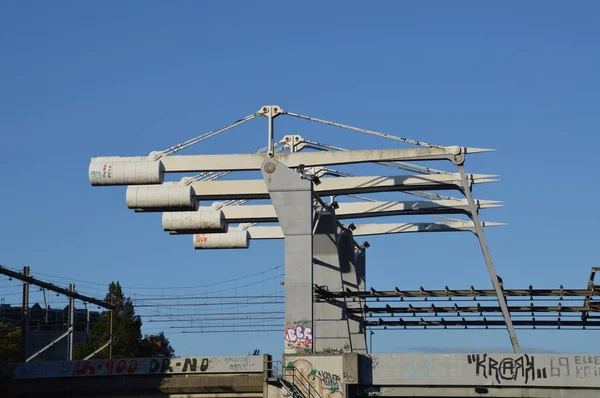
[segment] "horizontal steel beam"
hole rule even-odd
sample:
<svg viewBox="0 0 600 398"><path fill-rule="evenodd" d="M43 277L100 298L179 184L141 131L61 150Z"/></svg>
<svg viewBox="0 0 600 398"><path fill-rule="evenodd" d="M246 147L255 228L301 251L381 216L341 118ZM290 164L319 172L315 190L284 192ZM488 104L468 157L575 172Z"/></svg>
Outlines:
<svg viewBox="0 0 600 398"><path fill-rule="evenodd" d="M454 156L461 153L470 154L485 151L477 148L462 148L456 147L406 148L395 149L355 150L340 152L329 151L321 152L307 152L285 153L276 154L272 159L277 161L291 168L351 164L372 162L401 161L453 160ZM164 172L193 172L226 171L260 170L262 162L270 158L265 154L220 154L216 155L189 155L165 156L160 159L164 167Z"/></svg>
<svg viewBox="0 0 600 398"><path fill-rule="evenodd" d="M354 297L363 298L414 298L441 297L445 298L452 297L496 297L495 290L482 289L460 290L455 290L451 289L445 290L403 290L397 289L393 291L376 291L374 290L362 292L355 291L341 292L333 292L317 288L315 290L318 298L350 298ZM588 296L599 295L600 292L587 289L535 289L503 289L504 296L527 297L541 297L550 296L559 298L562 297L584 297Z"/></svg>
<svg viewBox="0 0 600 398"><path fill-rule="evenodd" d="M356 224L353 232L353 236L366 236L405 233L430 232L474 232L474 227L472 222L441 222L437 223L394 223L372 224ZM266 226L264 227L249 227L247 230L251 239L283 239L284 236L280 226ZM498 226L505 225L501 223L485 222L484 227Z"/></svg>
<svg viewBox="0 0 600 398"><path fill-rule="evenodd" d="M439 190L462 190L460 175L455 173L453 174L419 175L377 176L349 177L333 177L320 179L320 184L314 186L314 191L321 196L356 194L381 192ZM191 183L197 200L260 199L271 199L265 183L262 179L260 180L236 180L200 181ZM473 184L485 183L498 181L495 175L479 174L470 174L467 179Z"/></svg>
<svg viewBox="0 0 600 398"><path fill-rule="evenodd" d="M338 219L363 218L386 216L432 214L464 214L469 212L469 207L466 200L436 200L432 201L412 201L390 202L377 201L371 202L361 202L339 203L339 208L335 210L335 214ZM223 213L225 220L230 223L273 222L279 221L273 205L244 205L242 206L224 206L220 209ZM480 200L475 202L479 209L493 208L502 206L501 202L489 200Z"/></svg>
<svg viewBox="0 0 600 398"><path fill-rule="evenodd" d="M434 305L426 307L419 306L415 307L411 305L402 307L395 307L389 306L376 308L364 305L363 308L348 308L348 312L355 313L380 313L403 314L436 313L442 314L447 313L501 313L500 306L461 306L457 304L453 306L436 306ZM588 310L582 306L539 306L508 306L510 313L553 313L581 313Z"/></svg>
<svg viewBox="0 0 600 398"><path fill-rule="evenodd" d="M463 328L467 327L506 327L504 320L458 320L452 319L450 320L406 320L398 321L366 321L365 325L369 327L401 327L412 328L435 327L459 327ZM562 327L595 328L600 328L600 321L545 320L513 320L513 325L517 327L554 327L558 328Z"/></svg>

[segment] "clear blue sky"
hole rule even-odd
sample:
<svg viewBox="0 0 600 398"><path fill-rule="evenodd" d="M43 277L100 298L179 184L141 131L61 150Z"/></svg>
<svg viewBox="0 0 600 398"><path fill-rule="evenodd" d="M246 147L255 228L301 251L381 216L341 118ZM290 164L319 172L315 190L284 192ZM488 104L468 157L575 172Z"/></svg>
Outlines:
<svg viewBox="0 0 600 398"><path fill-rule="evenodd" d="M86 177L91 156L135 156L157 151L256 111L262 104L277 104L292 111L440 144L496 148L497 152L479 156L467 165L470 172L500 174L503 182L478 188L476 197L505 201L506 208L484 212L484 220L508 222L507 226L487 231L489 243L500 275L508 287L584 287L591 266L598 265L596 225L600 218L592 205L598 192L597 161L600 79L598 3L541 1L489 3L475 2L304 2L165 2L39 2L4 2L0 7L0 156L0 263L15 268L30 264L33 274L76 279L79 291L100 296L109 282L118 279L132 296L164 294L160 287L199 286L267 270L282 264L282 242L254 243L249 251L194 252L189 237L171 237L161 230L159 214L135 214L125 207L125 188L92 188ZM368 285L381 289L400 288L489 287L490 282L475 238L467 234L372 237L368 257ZM422 332L376 333L374 343L377 352L454 351L469 349L507 350L506 332ZM145 323L146 333L164 329L180 355L244 354L254 348L277 354L284 345L278 334L182 334L167 323ZM519 332L524 347L530 351L597 352L595 332ZM234 130L185 153L250 152L266 143L265 123L257 121L246 129ZM299 133L319 141L359 148L391 146L389 142L358 135L342 135L301 122L278 130L278 134ZM272 293L282 289L274 278L235 292ZM8 303L18 302L18 285L0 279L0 295ZM237 288L250 279L218 285Z"/></svg>

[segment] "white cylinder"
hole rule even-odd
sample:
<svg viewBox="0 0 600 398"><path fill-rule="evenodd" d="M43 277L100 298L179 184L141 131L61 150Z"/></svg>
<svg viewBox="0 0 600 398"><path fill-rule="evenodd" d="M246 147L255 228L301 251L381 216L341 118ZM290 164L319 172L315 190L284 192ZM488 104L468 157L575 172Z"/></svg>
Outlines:
<svg viewBox="0 0 600 398"><path fill-rule="evenodd" d="M160 185L128 186L126 193L126 202L128 207L137 211L144 211L148 212L157 211L174 211L195 210L197 207L197 202L195 196L195 191L191 185L183 185L176 183L167 183Z"/></svg>
<svg viewBox="0 0 600 398"><path fill-rule="evenodd" d="M249 248L249 235L246 230L234 230L226 233L204 234L193 234L193 243L195 249L224 249Z"/></svg>
<svg viewBox="0 0 600 398"><path fill-rule="evenodd" d="M162 226L165 231L176 231L178 234L191 233L227 232L227 225L222 210L215 210L210 207L201 207L196 211L174 212L164 212L162 216Z"/></svg>
<svg viewBox="0 0 600 398"><path fill-rule="evenodd" d="M127 158L115 157L101 157L92 159L89 166L89 180L92 186L113 185L130 185L161 184L164 180L164 167L161 161L157 160L149 160L145 157L131 157Z"/></svg>

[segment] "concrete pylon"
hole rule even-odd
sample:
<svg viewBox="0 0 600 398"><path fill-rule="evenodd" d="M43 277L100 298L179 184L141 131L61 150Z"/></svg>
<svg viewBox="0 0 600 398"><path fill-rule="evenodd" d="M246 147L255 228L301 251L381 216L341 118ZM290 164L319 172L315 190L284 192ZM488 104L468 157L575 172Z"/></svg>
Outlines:
<svg viewBox="0 0 600 398"><path fill-rule="evenodd" d="M350 241L350 249L353 256L349 264L349 272L342 272L343 286L343 290L358 291L364 292L366 288L366 248L355 248L354 241L351 231L346 230L341 236L340 242L345 239ZM367 347L366 332L364 324L364 312L347 318L351 344L353 353L367 354ZM363 308L365 300L361 298L350 298L345 301L346 308Z"/></svg>
<svg viewBox="0 0 600 398"><path fill-rule="evenodd" d="M335 293L343 290L343 274L350 272L352 256L352 247L348 245L348 239L340 240L341 236L333 209L324 209L320 207L317 210L317 220L314 228L313 245L313 283ZM331 302L314 302L314 346L315 352L351 352L352 348L346 310L343 305L336 305Z"/></svg>
<svg viewBox="0 0 600 398"><path fill-rule="evenodd" d="M314 284L327 289L332 292L340 292L348 289L352 291L365 291L365 272L364 251L355 249L355 242L351 231L339 226L333 209L318 208L317 215L318 224L314 227L313 246L314 265L313 266ZM314 319L315 325L314 340L315 352L348 352L367 353L366 338L363 319L359 319L360 315L349 316L346 308L361 308L361 301L357 299L349 299L342 302L314 302Z"/></svg>
<svg viewBox="0 0 600 398"><path fill-rule="evenodd" d="M313 271L312 267L313 257L313 242L312 238L313 216L313 199L312 182L301 178L299 174L280 163L274 160L269 159L262 162L261 171L285 238L285 324L284 337L286 354L313 352Z"/></svg>
<svg viewBox="0 0 600 398"><path fill-rule="evenodd" d="M283 233L285 242L285 328L284 337L286 354L328 352L349 352L366 353L366 335L363 321L355 317L349 318L346 308L360 308L362 304L361 300L335 303L329 302L314 302L313 285L322 286L333 292L340 292L346 289L353 291L365 290L365 261L364 250L356 249L351 230L339 227L334 208L314 206L312 182L302 178L299 174L274 160L265 160L263 164L262 173Z"/></svg>

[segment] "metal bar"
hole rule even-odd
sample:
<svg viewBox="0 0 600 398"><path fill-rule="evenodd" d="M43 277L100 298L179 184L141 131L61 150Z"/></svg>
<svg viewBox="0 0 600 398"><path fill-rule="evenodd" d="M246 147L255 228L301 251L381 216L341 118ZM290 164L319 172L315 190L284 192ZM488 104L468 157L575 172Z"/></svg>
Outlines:
<svg viewBox="0 0 600 398"><path fill-rule="evenodd" d="M428 148L406 148L367 150L356 150L345 152L306 152L282 153L272 157L289 168L320 166L378 162L404 160L409 161L452 160L456 151L460 151L459 147L439 148L430 147ZM166 156L161 158L165 173L196 172L225 171L243 171L260 170L263 161L269 159L268 155L262 154L219 154L217 155L180 155ZM476 152L477 148L463 148L468 154ZM126 161L133 158L122 157L122 161ZM93 158L97 162L103 158Z"/></svg>
<svg viewBox="0 0 600 398"><path fill-rule="evenodd" d="M467 327L471 326L504 327L505 325L504 320L449 320L429 321L423 320L403 321L366 321L367 327L376 327L397 326L411 328L417 327L421 328L426 327ZM559 320L545 321L537 320L533 321L529 320L524 321L520 320L515 320L512 325L519 326L537 326L568 327L591 327L593 328L600 327L600 321L569 321Z"/></svg>
<svg viewBox="0 0 600 398"><path fill-rule="evenodd" d="M386 216L409 215L442 214L466 214L469 209L467 200L451 200L389 201L347 202L339 203L339 208L335 211L337 219L354 219ZM273 205L246 205L244 206L224 206L220 208L227 223L273 222L279 221ZM477 200L476 203L479 209L502 207L502 202L491 200ZM202 210L210 209L209 205L202 208Z"/></svg>
<svg viewBox="0 0 600 398"><path fill-rule="evenodd" d="M358 291L344 292L334 292L323 290L317 287L316 292L317 297L321 299L353 297L370 298L417 298L436 297L441 298L464 297L474 298L479 297L496 297L496 290L427 290L423 291L415 290L376 291L368 291L362 292ZM555 297L558 299L561 297L585 297L590 295L594 296L594 292L587 289L504 289L504 295L510 297ZM596 292L595 295L600 295L600 292Z"/></svg>
<svg viewBox="0 0 600 398"><path fill-rule="evenodd" d="M363 310L367 313L382 313L401 314L424 313L497 313L501 312L501 307L497 306L456 306L452 307L448 306L442 307L411 307L379 307L375 308L371 307ZM587 307L579 306L508 306L510 313L537 313L541 312L574 313L580 313L585 311ZM349 308L347 312L356 313L361 313L361 310L357 308L355 309Z"/></svg>
<svg viewBox="0 0 600 398"><path fill-rule="evenodd" d="M0 273L13 278L44 288L63 295L91 303L103 308L108 309L114 309L114 306L110 305L103 301L87 296L75 292L71 292L67 289L62 288L52 284L40 280L30 276L26 276L18 272L13 271L4 267L0 265Z"/></svg>
<svg viewBox="0 0 600 398"><path fill-rule="evenodd" d="M322 196L355 194L381 192L393 192L449 190L462 190L460 175L456 174L446 175L411 175L347 177L323 178L320 185L314 187L314 191ZM195 198L201 201L212 200L245 199L270 199L264 180L222 180L218 181L196 181L191 184L195 192ZM494 175L478 174L471 174L467 177L471 183L478 184L498 181Z"/></svg>
<svg viewBox="0 0 600 398"><path fill-rule="evenodd" d="M68 326L71 331L68 335L67 352L67 360L73 360L73 356L74 334L74 313L75 301L73 297L70 297L69 300ZM70 292L75 292L75 285L71 283L69 287Z"/></svg>
<svg viewBox="0 0 600 398"><path fill-rule="evenodd" d="M474 226L472 222L458 222L410 223L370 224L355 224L356 229L352 232L354 237L405 233L447 232L474 232ZM283 231L280 226L258 226L246 228L251 239L284 239ZM484 222L484 227L501 226L505 224L492 222ZM170 231L170 233L193 233L193 231Z"/></svg>
<svg viewBox="0 0 600 398"><path fill-rule="evenodd" d="M267 117L268 117L268 149L267 153L269 158L272 158L274 155L274 132L273 117L274 119L273 112L273 107L269 106Z"/></svg>
<svg viewBox="0 0 600 398"><path fill-rule="evenodd" d="M585 312L584 317L588 317L589 315L589 311L593 296L597 293L596 288L597 287L598 287L595 283L595 278L596 272L600 271L600 267L592 267L590 275L588 282L588 288L590 291L590 295L586 296L584 303L584 304L588 309L589 310Z"/></svg>
<svg viewBox="0 0 600 398"><path fill-rule="evenodd" d="M90 328L90 315L89 306L87 302L85 303L86 315L86 332L88 335L89 338Z"/></svg>
<svg viewBox="0 0 600 398"><path fill-rule="evenodd" d="M109 310L108 323L109 343L110 341L109 348L109 352L108 359L112 359L113 349L113 335L114 311L112 310L110 312ZM111 296L110 302L111 306L113 301Z"/></svg>
<svg viewBox="0 0 600 398"><path fill-rule="evenodd" d="M88 360L101 351L107 347L112 344L112 340L109 340L109 341L83 359L84 360Z"/></svg>
<svg viewBox="0 0 600 398"><path fill-rule="evenodd" d="M68 335L72 330L72 328L69 328L68 330L57 338L41 349L25 360L25 362L28 362L49 348Z"/></svg>
<svg viewBox="0 0 600 398"><path fill-rule="evenodd" d="M23 326L21 332L21 351L23 359L27 358L27 338L28 334L29 322L29 281L23 281L22 307L22 312L24 319ZM28 277L30 273L30 267L26 265L23 269L23 275Z"/></svg>
<svg viewBox="0 0 600 398"><path fill-rule="evenodd" d="M473 198L470 185L469 186L463 163L456 166L459 171L465 195L471 209L470 216L474 223L476 232L489 274L501 308L514 352L519 354L521 351L520 344L512 323L505 298L497 276L493 261L484 235L483 228L478 215L478 211Z"/></svg>

